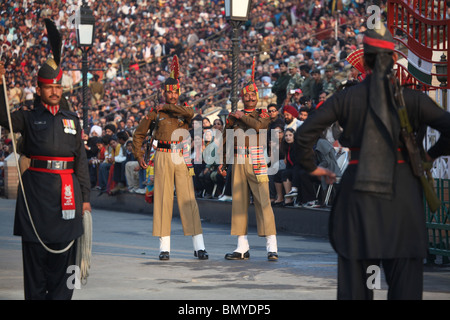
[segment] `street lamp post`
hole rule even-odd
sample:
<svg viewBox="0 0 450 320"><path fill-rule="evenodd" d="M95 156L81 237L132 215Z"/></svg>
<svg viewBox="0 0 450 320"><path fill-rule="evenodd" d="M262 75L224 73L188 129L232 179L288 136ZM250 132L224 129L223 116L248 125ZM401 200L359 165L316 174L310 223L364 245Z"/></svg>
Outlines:
<svg viewBox="0 0 450 320"><path fill-rule="evenodd" d="M442 104L445 109L445 110L450 111L448 110L447 93L447 80L448 82L447 75L447 60L445 54L442 54L442 55L438 65L437 63L436 66L437 79L440 83L440 85L442 93Z"/></svg>
<svg viewBox="0 0 450 320"><path fill-rule="evenodd" d="M232 44L232 83L231 98L232 112L237 111L237 105L239 100L237 92L238 92L238 65L239 61L240 49L239 42L240 44L239 33L242 22L238 21L231 20L232 32L232 40L231 38Z"/></svg>
<svg viewBox="0 0 450 320"><path fill-rule="evenodd" d="M231 96L232 112L237 111L237 105L239 100L238 93L238 65L239 61L240 49L239 42L240 44L239 32L242 25L248 18L251 6L251 0L225 0L225 16L227 20L229 20L232 27L232 85Z"/></svg>
<svg viewBox="0 0 450 320"><path fill-rule="evenodd" d="M88 134L88 112L87 91L88 87L87 84L88 62L87 53L89 48L93 46L94 38L95 23L95 19L93 15L93 11L89 7L85 0L84 0L82 6L77 10L75 18L75 22L77 34L77 42L82 51L82 76L83 80L82 84L83 96L83 128L84 132Z"/></svg>

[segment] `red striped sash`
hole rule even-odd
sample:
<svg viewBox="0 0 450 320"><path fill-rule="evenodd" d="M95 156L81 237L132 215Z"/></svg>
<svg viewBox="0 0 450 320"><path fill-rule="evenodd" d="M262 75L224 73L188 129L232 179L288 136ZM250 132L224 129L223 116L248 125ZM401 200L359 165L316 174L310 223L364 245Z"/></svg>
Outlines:
<svg viewBox="0 0 450 320"><path fill-rule="evenodd" d="M75 218L75 214L76 208L74 195L73 180L72 173L75 171L72 169L57 169L37 168L30 166L29 170L41 172L45 172L59 175L61 179L61 196L62 218L66 220ZM65 161L69 162L74 161L74 157L57 157L35 156L31 156L31 160L32 159L47 161Z"/></svg>

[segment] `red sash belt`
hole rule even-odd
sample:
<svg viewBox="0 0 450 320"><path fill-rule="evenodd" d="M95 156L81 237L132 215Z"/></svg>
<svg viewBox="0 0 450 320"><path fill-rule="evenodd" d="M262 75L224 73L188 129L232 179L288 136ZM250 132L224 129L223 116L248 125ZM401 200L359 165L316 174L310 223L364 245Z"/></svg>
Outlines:
<svg viewBox="0 0 450 320"><path fill-rule="evenodd" d="M62 217L66 220L75 218L75 208L76 210L74 195L73 179L72 174L75 171L72 169L57 169L58 167L65 168L67 167L67 163L73 163L75 157L57 157L35 156L31 156L31 165L29 169L30 170L34 171L51 173L60 175L61 181L61 195ZM33 167L33 160L48 161L50 164L49 168L41 168ZM54 163L58 163L58 165L51 165ZM61 163L66 165L60 166Z"/></svg>
<svg viewBox="0 0 450 320"><path fill-rule="evenodd" d="M359 154L360 148L349 148L349 149L351 152L351 158L353 158L349 161L349 165L356 164L360 163L359 162ZM402 148L398 148L397 150L398 152L399 158L397 161L397 163L405 163L405 160L403 159L402 150L403 150Z"/></svg>
<svg viewBox="0 0 450 320"><path fill-rule="evenodd" d="M166 141L158 140L158 142L156 150L158 151L170 153L178 153L182 151L183 150L183 146L182 142L178 141Z"/></svg>

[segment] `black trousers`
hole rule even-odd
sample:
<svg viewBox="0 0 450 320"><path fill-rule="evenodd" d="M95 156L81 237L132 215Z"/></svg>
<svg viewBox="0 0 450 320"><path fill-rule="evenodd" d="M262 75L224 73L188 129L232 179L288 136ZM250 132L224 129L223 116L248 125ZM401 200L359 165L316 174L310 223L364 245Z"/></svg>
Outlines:
<svg viewBox="0 0 450 320"><path fill-rule="evenodd" d="M67 281L69 277L75 274L72 272L67 272L68 266L75 265L76 257L76 241L69 250L60 254L54 254L47 251L40 243L22 242L23 265L24 277L24 291L26 300L71 300L73 293L73 286L68 286ZM66 247L69 243L61 243L59 244L51 244L47 246L54 250L60 250Z"/></svg>
<svg viewBox="0 0 450 320"><path fill-rule="evenodd" d="M375 273L368 267L382 265L388 287L388 300L421 300L423 291L423 258L417 258L386 259L362 260L349 260L339 255L338 260L338 289L337 298L340 300L369 300L373 299L373 290L368 286L373 283Z"/></svg>

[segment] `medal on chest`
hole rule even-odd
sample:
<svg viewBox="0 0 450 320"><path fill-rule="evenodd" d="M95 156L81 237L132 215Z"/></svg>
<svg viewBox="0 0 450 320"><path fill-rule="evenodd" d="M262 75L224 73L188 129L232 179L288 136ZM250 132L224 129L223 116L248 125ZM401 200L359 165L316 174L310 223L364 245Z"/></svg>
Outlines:
<svg viewBox="0 0 450 320"><path fill-rule="evenodd" d="M75 135L76 133L76 126L74 120L68 119L62 119L64 128L64 132L66 133Z"/></svg>

